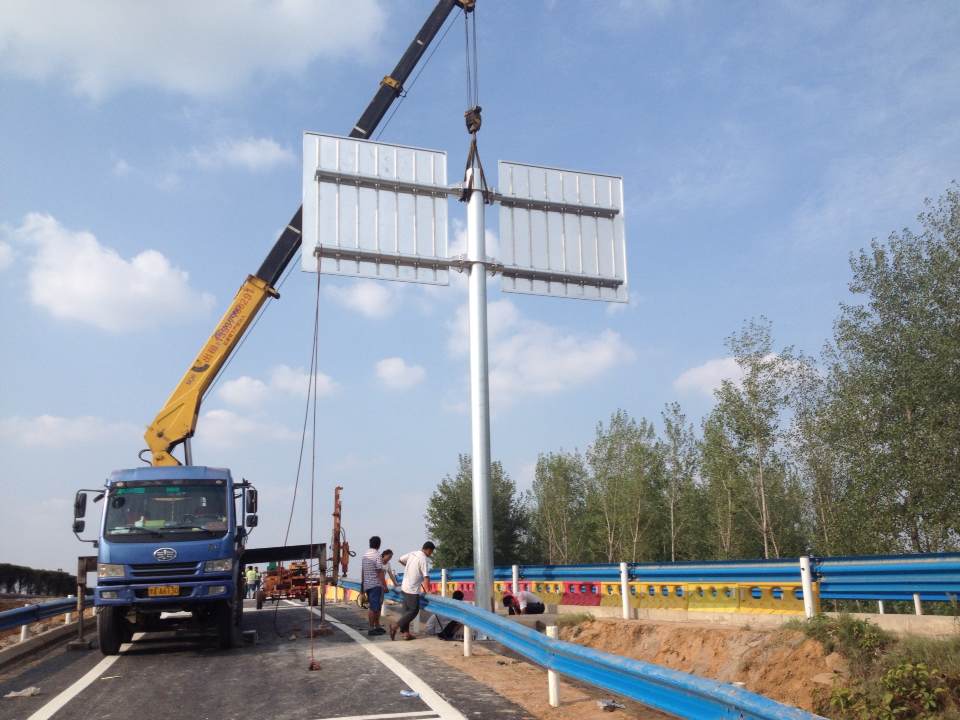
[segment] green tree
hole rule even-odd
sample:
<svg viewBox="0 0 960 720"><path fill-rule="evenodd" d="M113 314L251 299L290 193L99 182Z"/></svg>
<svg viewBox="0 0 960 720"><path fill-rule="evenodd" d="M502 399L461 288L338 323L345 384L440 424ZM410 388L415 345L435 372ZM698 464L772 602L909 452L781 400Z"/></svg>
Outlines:
<svg viewBox="0 0 960 720"><path fill-rule="evenodd" d="M592 532L588 537L590 558L607 562L648 559L658 555L658 532L663 520L662 493L662 462L656 447L656 436L653 426L644 418L638 423L621 409L612 414L608 427L598 423L594 444L586 452L590 471L587 483L587 514L592 518Z"/></svg>
<svg viewBox="0 0 960 720"><path fill-rule="evenodd" d="M743 507L760 534L764 559L781 555L781 529L794 537L793 524L798 513L803 513L803 504L793 507L798 498L799 487L795 477L791 475L783 454L786 438L783 421L798 374L807 374L807 361L795 355L791 347L774 353L771 324L764 317L745 324L741 331L730 336L726 342L741 371L741 381L724 380L716 393L717 402L714 412L718 421L717 427L724 430L729 450L737 460L738 473L749 480L754 507Z"/></svg>
<svg viewBox="0 0 960 720"><path fill-rule="evenodd" d="M825 435L843 473L837 500L843 508L845 551L943 551L960 547L960 366L960 189L955 182L936 203L929 202L919 218L920 233L905 229L851 257L851 292L864 298L862 303L843 305L835 327L833 345L827 349Z"/></svg>
<svg viewBox="0 0 960 720"><path fill-rule="evenodd" d="M560 452L541 454L538 459L531 494L531 522L541 560L551 564L569 564L583 560L583 534L586 527L584 515L586 507L586 470L583 459L578 453Z"/></svg>
<svg viewBox="0 0 960 720"><path fill-rule="evenodd" d="M695 482L699 461L699 444L692 426L688 422L678 402L668 403L661 414L664 427L664 436L660 447L663 459L664 483L664 502L668 516L669 560L676 561L679 553L682 558L692 558L700 544L693 540L698 537L697 526L699 495Z"/></svg>
<svg viewBox="0 0 960 720"><path fill-rule="evenodd" d="M443 567L456 567L473 566L472 468L470 455L459 455L457 475L444 477L430 497L425 516L428 535L436 541L435 565ZM491 483L493 526L494 564L507 565L527 561L529 552L530 521L525 499L517 493L515 483L504 471L500 461L491 462Z"/></svg>

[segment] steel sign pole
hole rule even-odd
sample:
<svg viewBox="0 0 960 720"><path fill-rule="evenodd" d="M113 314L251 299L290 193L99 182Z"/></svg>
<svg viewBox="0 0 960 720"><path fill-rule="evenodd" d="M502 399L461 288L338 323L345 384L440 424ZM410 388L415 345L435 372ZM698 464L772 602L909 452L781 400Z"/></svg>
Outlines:
<svg viewBox="0 0 960 720"><path fill-rule="evenodd" d="M467 261L469 265L469 334L472 447L472 496L475 598L476 606L488 611L492 609L493 555L492 504L490 482L490 420L489 395L485 230L483 190L470 189L467 207ZM473 187L472 168L466 179L467 187Z"/></svg>

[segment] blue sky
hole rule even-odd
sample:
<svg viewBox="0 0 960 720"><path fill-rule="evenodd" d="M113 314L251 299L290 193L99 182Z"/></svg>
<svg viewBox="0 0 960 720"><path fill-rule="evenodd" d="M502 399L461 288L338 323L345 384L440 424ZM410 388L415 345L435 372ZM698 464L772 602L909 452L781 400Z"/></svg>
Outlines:
<svg viewBox="0 0 960 720"><path fill-rule="evenodd" d="M712 387L732 371L722 341L748 317L766 314L779 342L816 354L829 335L839 302L849 300L847 256L873 238L913 223L924 197L938 195L960 172L960 17L952 3L549 2L481 0L478 15L483 158L489 169L502 159L624 175L631 303L626 306L502 294L491 284L492 448L521 487L528 487L538 452L586 447L597 422L619 407L652 419L675 398L696 421L710 407ZM433 4L356 0L350 3L46 4L15 2L0 17L0 318L0 457L0 560L69 569L82 547L68 530L74 489L99 486L111 469L136 465L142 434L247 273L254 272L300 200L300 146L303 130L346 134ZM326 537L333 485L344 484L345 526L357 545L375 531L400 552L421 544L425 499L469 445L462 281L440 289L322 277L317 523ZM254 545L281 541L295 474L316 279L296 269L206 401L194 445L196 462L227 467L261 487L261 524ZM460 23L449 34L383 134L382 140L446 150L452 179L466 154L463 31ZM299 505L292 540L306 540L306 504ZM463 208L451 202L452 236L462 227Z"/></svg>

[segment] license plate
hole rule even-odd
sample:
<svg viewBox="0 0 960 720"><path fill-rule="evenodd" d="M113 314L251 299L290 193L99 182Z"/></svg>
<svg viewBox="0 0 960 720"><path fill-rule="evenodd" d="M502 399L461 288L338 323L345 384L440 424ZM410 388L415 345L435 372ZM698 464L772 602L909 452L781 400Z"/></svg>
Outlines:
<svg viewBox="0 0 960 720"><path fill-rule="evenodd" d="M179 596L180 589L178 585L164 585L160 586L152 586L148 588L148 597L162 597Z"/></svg>

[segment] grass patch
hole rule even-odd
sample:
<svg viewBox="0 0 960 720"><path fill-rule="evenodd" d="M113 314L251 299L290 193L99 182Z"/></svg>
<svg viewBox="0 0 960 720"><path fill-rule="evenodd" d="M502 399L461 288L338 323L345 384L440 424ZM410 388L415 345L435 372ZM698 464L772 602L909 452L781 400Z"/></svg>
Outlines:
<svg viewBox="0 0 960 720"><path fill-rule="evenodd" d="M833 617L819 615L805 621L791 621L787 626L800 631L821 643L827 652L838 652L850 660L852 677L815 698L815 711L835 720L960 720L960 637L941 639L914 637L897 638L868 621L844 615Z"/></svg>
<svg viewBox="0 0 960 720"><path fill-rule="evenodd" d="M556 623L560 628L577 626L589 621L594 620L594 616L591 613L585 612L573 613L562 614L557 617Z"/></svg>

